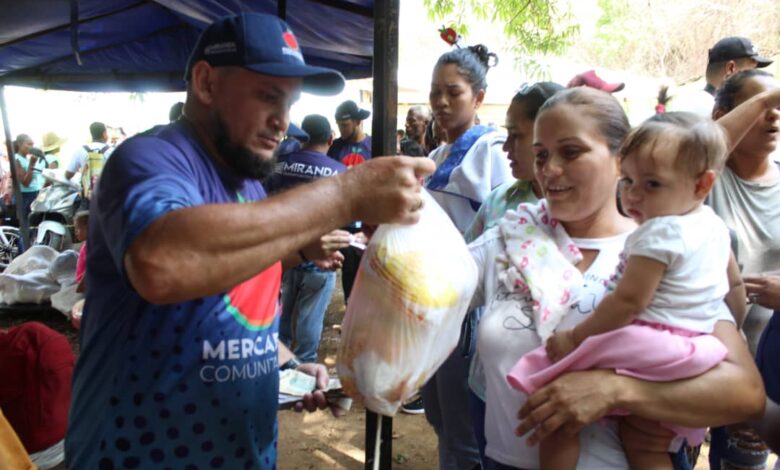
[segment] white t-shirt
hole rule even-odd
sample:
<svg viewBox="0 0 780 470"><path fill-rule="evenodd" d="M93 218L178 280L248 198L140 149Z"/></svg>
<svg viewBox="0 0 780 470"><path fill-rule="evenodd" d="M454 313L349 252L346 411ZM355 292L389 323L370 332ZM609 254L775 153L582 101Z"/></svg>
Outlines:
<svg viewBox="0 0 780 470"><path fill-rule="evenodd" d="M87 152L84 146L79 146L73 154L66 170L74 174L79 173L86 163ZM97 151L108 145L107 149L104 153L104 157L107 159L115 148L104 142L92 142L85 145L92 151Z"/></svg>
<svg viewBox="0 0 780 470"><path fill-rule="evenodd" d="M506 154L502 149L506 137L494 132L490 132L481 136L466 153L460 165L453 170L450 176L448 184L442 188L429 191L433 197L450 217L460 232L464 233L469 227L473 221L479 208L474 202L481 204L495 187L513 179ZM446 160L450 152L452 144L445 144L433 150L429 156L436 164L437 168Z"/></svg>
<svg viewBox="0 0 780 470"><path fill-rule="evenodd" d="M725 224L710 207L702 206L686 215L657 217L646 221L627 238L625 249L625 257L638 256L650 258L665 264L667 268L649 304L637 318L647 321L703 333L711 333L718 318L729 312L723 299L729 290L727 271L730 254L730 241L728 229ZM623 262L617 271L622 274Z"/></svg>
<svg viewBox="0 0 780 470"><path fill-rule="evenodd" d="M497 255L504 252L504 244L498 228L493 228L469 245L480 274L477 293L471 305L486 305L478 328L477 351L484 368L486 387L486 406L485 431L487 442L486 452L489 457L501 463L522 468L539 468L538 447L527 447L524 437L517 437L513 432L519 424L517 413L528 397L509 386L505 376L520 357L541 345L533 320L531 298L520 293L509 293L497 279L494 261ZM609 279L615 271L628 234L599 239L572 239L580 249L599 250L598 255L583 276L584 284L579 303L574 303L559 328L572 328L593 311L606 292ZM606 424L596 423L586 427L580 434L581 450L578 466L579 470L629 469L617 432L616 422L607 420Z"/></svg>
<svg viewBox="0 0 780 470"><path fill-rule="evenodd" d="M673 98L670 103L670 111L686 112L690 112L706 118L711 119L713 110L715 103L715 97L704 89L700 89L691 92L682 94Z"/></svg>

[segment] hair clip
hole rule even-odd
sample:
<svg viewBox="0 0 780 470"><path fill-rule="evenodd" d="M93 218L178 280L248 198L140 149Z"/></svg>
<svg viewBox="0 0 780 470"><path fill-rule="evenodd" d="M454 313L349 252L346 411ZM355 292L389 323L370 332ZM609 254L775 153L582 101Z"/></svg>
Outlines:
<svg viewBox="0 0 780 470"><path fill-rule="evenodd" d="M442 26L439 30L440 36L443 40L452 46L460 48L459 43L463 37L455 31L454 28L450 27Z"/></svg>

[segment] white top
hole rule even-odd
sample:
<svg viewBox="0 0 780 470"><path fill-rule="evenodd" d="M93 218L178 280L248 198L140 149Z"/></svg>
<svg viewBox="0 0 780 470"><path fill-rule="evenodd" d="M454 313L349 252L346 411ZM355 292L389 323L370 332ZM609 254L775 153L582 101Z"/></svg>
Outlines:
<svg viewBox="0 0 780 470"><path fill-rule="evenodd" d="M465 155L460 165L452 171L448 184L444 187L437 190L429 190L433 197L450 217L460 232L464 233L469 227L473 221L479 208L474 206L472 202L483 203L494 188L513 179L506 154L502 149L506 137L494 132L490 132L480 137L472 146ZM429 156L439 167L449 156L451 144L444 144L433 150Z"/></svg>
<svg viewBox="0 0 780 470"><path fill-rule="evenodd" d="M647 220L628 237L625 248L626 257L639 256L653 259L667 265L666 270L649 304L637 318L647 321L703 333L711 333L718 318L729 312L723 299L729 290L727 271L730 254L730 241L728 229L722 220L708 206L702 206L690 213L680 216L670 216L658 217ZM617 273L622 274L624 266L622 261Z"/></svg>
<svg viewBox="0 0 780 470"><path fill-rule="evenodd" d="M485 311L478 327L477 352L484 368L486 388L486 405L485 432L487 440L486 454L500 463L522 468L539 468L538 447L528 447L525 442L526 437L517 437L514 432L519 423L516 414L527 399L526 395L511 388L506 380L506 375L520 357L541 345L533 320L531 298L519 293L508 293L498 281L494 259L505 250L498 228L493 228L469 245L472 254L479 269L479 283L472 305L485 305ZM614 273L628 233L601 239L572 239L579 248L599 250L599 254L583 276L584 282L581 300L573 305L561 324L560 328L572 328L592 312L605 294L610 276ZM629 469L618 435L616 423L607 419L606 424L596 423L586 427L580 434L581 452L577 468L581 470Z"/></svg>
<svg viewBox="0 0 780 470"><path fill-rule="evenodd" d="M673 97L670 103L670 111L686 112L690 112L706 118L711 119L713 110L715 103L715 99L713 95L703 89L700 89Z"/></svg>
<svg viewBox="0 0 780 470"><path fill-rule="evenodd" d="M66 171L70 172L74 174L80 172L86 163L87 152L84 146L78 146L71 158ZM110 156L114 149L111 145L104 142L90 142L87 146L92 151L97 151L101 149L105 146L109 146L104 155L106 159Z"/></svg>

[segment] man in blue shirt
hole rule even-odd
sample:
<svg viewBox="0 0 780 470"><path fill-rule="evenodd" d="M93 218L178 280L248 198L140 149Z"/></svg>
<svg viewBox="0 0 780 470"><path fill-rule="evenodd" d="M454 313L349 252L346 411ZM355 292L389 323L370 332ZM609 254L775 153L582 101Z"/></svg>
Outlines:
<svg viewBox="0 0 780 470"><path fill-rule="evenodd" d="M279 363L315 376L319 389L327 383L327 369L317 364L299 364L289 350L277 342L279 289L283 268L297 265L305 258L327 262L331 256L317 243L322 235L356 219L383 222L415 223L421 203L417 178L431 173L433 167L413 159L381 159L333 178L326 178L267 199L259 180L273 171L275 151L288 126L290 109L303 89L319 94L337 93L344 87L343 77L335 71L306 65L296 39L286 23L270 15L248 13L216 20L200 37L186 68L187 96L182 119L126 140L107 162L91 206L85 306L81 326L81 350L74 374L66 453L69 469L143 468L275 468L276 460L278 385ZM322 391L306 394L301 407L311 411L328 406Z"/></svg>
<svg viewBox="0 0 780 470"><path fill-rule="evenodd" d="M322 331L323 319L335 287L336 275L334 271L320 269L312 262L306 262L284 272L282 284L282 313L279 330L279 337L284 344L291 348L294 354L304 362L315 362ZM273 193L321 178L334 176L345 171L345 166L329 157L325 153L334 140L328 119L323 116L314 114L306 116L302 122L302 129L308 136L308 141L300 151L279 156L274 174L266 181L265 186L269 192ZM331 244L341 239L344 247L348 246L350 234L345 231L337 230L327 235Z"/></svg>

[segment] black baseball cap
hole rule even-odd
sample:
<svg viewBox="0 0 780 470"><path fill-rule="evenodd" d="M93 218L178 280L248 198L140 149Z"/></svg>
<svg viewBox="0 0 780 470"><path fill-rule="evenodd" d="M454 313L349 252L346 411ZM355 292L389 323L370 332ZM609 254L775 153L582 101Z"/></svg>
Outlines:
<svg viewBox="0 0 780 470"><path fill-rule="evenodd" d="M744 58L751 58L755 60L758 68L762 68L774 63L771 59L765 58L759 55L751 40L743 37L727 37L718 41L708 52L708 62L713 63L722 62Z"/></svg>
<svg viewBox="0 0 780 470"><path fill-rule="evenodd" d="M355 102L351 100L347 100L338 106L335 113L335 118L337 121L349 119L361 121L366 119L370 115L370 111L359 108Z"/></svg>
<svg viewBox="0 0 780 470"><path fill-rule="evenodd" d="M303 120L301 126L302 128L310 137L311 142L316 143L322 143L327 141L332 134L331 126L327 118L321 115L316 114L312 114L306 116Z"/></svg>
<svg viewBox="0 0 780 470"><path fill-rule="evenodd" d="M188 61L185 79L189 80L192 68L197 61L204 60L214 67L225 66L239 66L266 75L281 77L303 77L303 91L321 95L334 95L340 93L345 86L344 77L338 72L328 68L306 65L297 40L287 23L272 15L256 13L243 13L218 19L203 31Z"/></svg>

